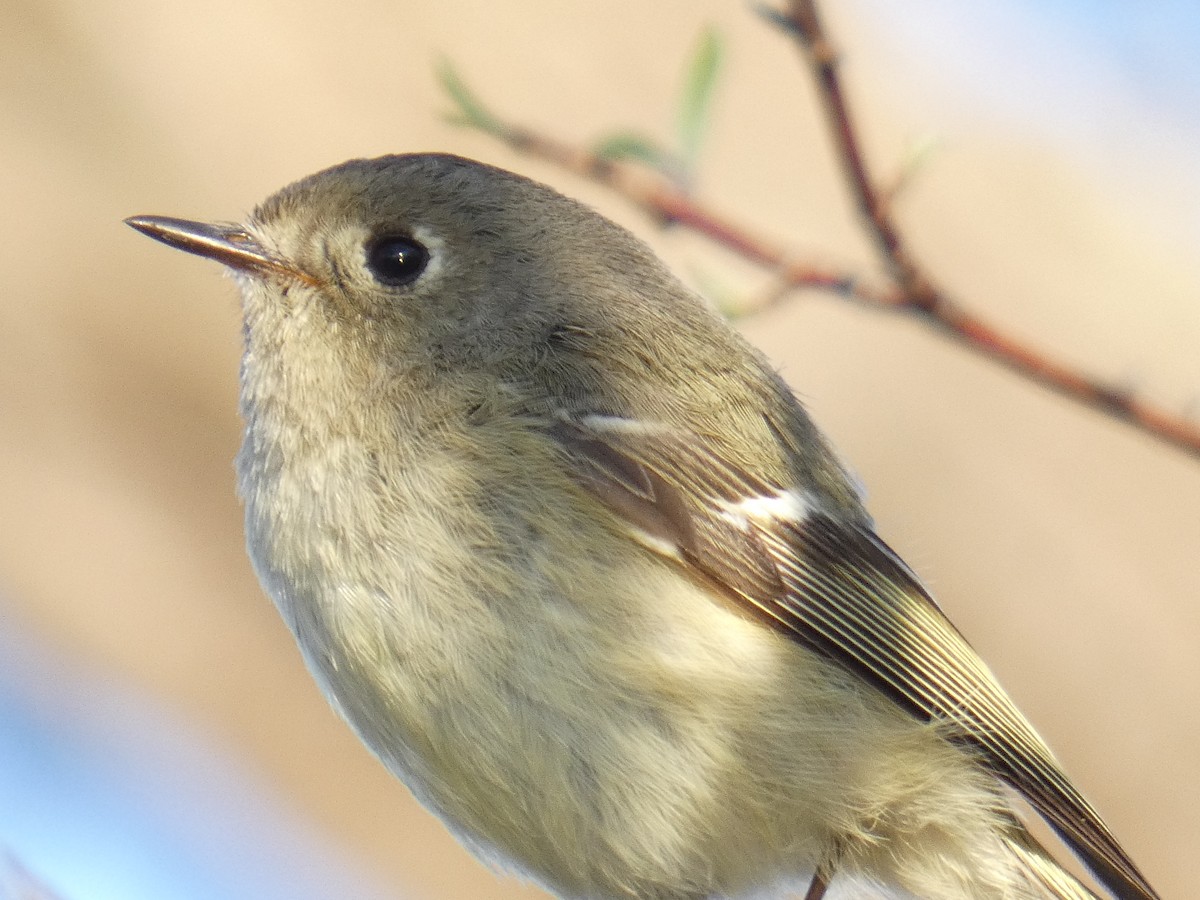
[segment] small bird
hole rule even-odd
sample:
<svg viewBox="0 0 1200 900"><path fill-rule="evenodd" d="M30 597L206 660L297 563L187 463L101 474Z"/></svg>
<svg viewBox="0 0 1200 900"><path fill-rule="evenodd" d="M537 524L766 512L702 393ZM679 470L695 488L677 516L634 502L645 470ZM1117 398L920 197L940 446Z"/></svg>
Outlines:
<svg viewBox="0 0 1200 900"><path fill-rule="evenodd" d="M528 179L453 155L420 154L351 161L296 182L265 201L242 226L143 216L126 220L145 235L229 266L240 284L245 322L240 404L246 427L237 465L250 558L323 691L371 750L477 855L530 878L562 898L680 900L835 893L951 900L1079 900L1096 897L1025 830L1008 792L1020 794L1118 900L1155 900L1157 894L912 570L877 536L854 483L780 376L740 335L669 273L641 241L586 207Z"/></svg>

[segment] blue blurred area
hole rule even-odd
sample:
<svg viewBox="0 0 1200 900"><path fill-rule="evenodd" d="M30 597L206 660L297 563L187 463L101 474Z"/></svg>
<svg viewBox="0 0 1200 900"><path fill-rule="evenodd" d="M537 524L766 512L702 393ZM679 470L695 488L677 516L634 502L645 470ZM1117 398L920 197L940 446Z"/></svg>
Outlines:
<svg viewBox="0 0 1200 900"><path fill-rule="evenodd" d="M253 776L215 748L188 723L128 689L85 669L65 664L18 627L0 610L0 849L63 900L265 900L326 900L331 897L393 898L329 846Z"/></svg>
<svg viewBox="0 0 1200 900"><path fill-rule="evenodd" d="M1200 121L1200 59L1200 4L1192 0L1064 0L1048 3L1031 0L1009 0L1014 9L1032 23L1044 22L1052 34L1064 40L1080 42L1098 55L1107 56L1149 103L1166 100L1181 113Z"/></svg>
<svg viewBox="0 0 1200 900"><path fill-rule="evenodd" d="M887 0L856 0L865 21L886 32L915 58L923 58L944 77L960 76L962 88L1027 119L1041 111L1080 119L1095 102L1109 102L1114 94L1133 94L1135 99L1200 124L1200 4L1192 0L1008 0L1004 3L968 4L950 0L926 0L898 5Z"/></svg>
<svg viewBox="0 0 1200 900"><path fill-rule="evenodd" d="M1099 183L1123 183L1145 214L1143 225L1161 232L1162 240L1178 234L1200 237L1200 178L1192 177L1200 147L1200 2L1193 0L1015 0L999 3L963 3L958 0L920 0L914 3L895 3L890 0L854 0L858 20L877 32L894 54L890 62L937 86L938 99L929 125L947 128L945 101L955 102L961 112L1055 146Z"/></svg>
<svg viewBox="0 0 1200 900"><path fill-rule="evenodd" d="M61 727L23 704L23 699L7 694L0 696L0 839L17 859L62 896L101 900L144 897L196 898L234 895L222 890L217 881L171 837L170 831L140 810L106 769L108 760L96 759L95 749L82 745Z"/></svg>

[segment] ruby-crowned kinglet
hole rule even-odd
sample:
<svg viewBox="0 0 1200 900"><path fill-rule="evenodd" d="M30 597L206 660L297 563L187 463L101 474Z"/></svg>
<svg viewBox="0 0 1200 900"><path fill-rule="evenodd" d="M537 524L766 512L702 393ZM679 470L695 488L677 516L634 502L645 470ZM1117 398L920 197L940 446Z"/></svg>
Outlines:
<svg viewBox="0 0 1200 900"><path fill-rule="evenodd" d="M1019 824L1003 785L1022 794L1117 898L1147 900L1158 896L913 572L876 536L854 486L790 391L765 360L626 231L541 184L447 154L353 161L299 181L264 202L245 225L214 225L150 216L127 220L149 236L232 267L242 290L245 323L241 407L247 426L237 465L251 559L325 693L367 744L474 852L521 872L563 897L692 900L807 889L894 890L933 900L1093 897Z"/></svg>

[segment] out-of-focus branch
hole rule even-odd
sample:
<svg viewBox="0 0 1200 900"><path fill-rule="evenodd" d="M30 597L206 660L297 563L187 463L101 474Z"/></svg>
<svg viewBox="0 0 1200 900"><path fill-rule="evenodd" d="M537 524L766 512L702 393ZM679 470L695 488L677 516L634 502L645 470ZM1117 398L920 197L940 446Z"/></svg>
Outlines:
<svg viewBox="0 0 1200 900"><path fill-rule="evenodd" d="M658 222L683 226L702 234L752 262L773 270L787 287L825 289L870 305L888 306L901 301L899 295L867 287L850 274L804 263L800 254L751 231L704 207L674 179L653 168L614 160L535 131L503 121L481 103L449 65L443 64L439 74L444 87L457 107L450 121L488 133L520 153L547 161L611 189Z"/></svg>
<svg viewBox="0 0 1200 900"><path fill-rule="evenodd" d="M871 305L888 306L900 302L900 297L885 290L868 287L850 274L809 264L784 246L752 232L704 206L670 180L650 170L604 159L586 150L568 145L532 131L513 128L503 135L505 142L519 151L551 162L608 187L663 224L684 226L705 236L751 261L773 270L784 283L795 288L807 287L825 289Z"/></svg>
<svg viewBox="0 0 1200 900"><path fill-rule="evenodd" d="M890 196L878 190L866 164L854 120L850 114L839 73L838 55L825 29L815 0L790 0L787 13L768 13L768 18L792 34L812 71L850 191L895 281L900 296L896 305L923 316L927 321L981 353L1040 384L1134 426L1195 455L1200 455L1200 428L1195 423L1157 409L1135 398L1129 390L1091 378L998 331L962 308L939 288L910 254L891 212Z"/></svg>
<svg viewBox="0 0 1200 900"><path fill-rule="evenodd" d="M814 0L793 0L788 14L768 13L768 18L796 36L804 51L813 73L842 165L861 213L868 222L881 253L886 258L895 277L905 290L906 298L922 290L919 273L901 242L901 237L890 216L884 199L877 193L869 176L853 122L849 114L838 71L838 55L823 29Z"/></svg>
<svg viewBox="0 0 1200 900"><path fill-rule="evenodd" d="M1053 359L974 316L945 294L911 257L890 211L892 192L878 190L866 166L855 126L848 110L837 67L837 57L812 0L792 0L787 12L764 11L767 18L794 35L812 69L851 191L891 276L892 284L870 284L851 273L808 263L812 255L796 252L709 209L670 178L650 168L618 162L538 132L506 122L487 110L447 66L442 70L442 80L458 107L458 122L489 133L521 153L547 161L608 187L663 224L684 226L774 272L784 287L823 289L868 306L912 313L952 338L1021 375L1196 456L1200 456L1200 428L1196 423L1141 402L1128 389L1102 382ZM775 291L772 302L786 292Z"/></svg>
<svg viewBox="0 0 1200 900"><path fill-rule="evenodd" d="M25 868L13 853L0 846L0 900L60 900L60 896L52 891L41 881Z"/></svg>

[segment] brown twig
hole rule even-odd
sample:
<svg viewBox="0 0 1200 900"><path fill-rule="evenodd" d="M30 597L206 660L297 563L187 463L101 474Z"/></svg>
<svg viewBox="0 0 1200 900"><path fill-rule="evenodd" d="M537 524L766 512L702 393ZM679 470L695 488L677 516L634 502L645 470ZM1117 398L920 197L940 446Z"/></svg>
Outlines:
<svg viewBox="0 0 1200 900"><path fill-rule="evenodd" d="M796 37L804 50L813 72L843 167L861 215L866 219L880 251L905 295L906 305L923 305L917 298L928 303L935 293L911 258L902 242L900 233L890 215L888 202L875 189L867 169L855 128L849 113L838 70L839 58L823 28L814 0L792 0L788 16L774 20L786 26L788 31Z"/></svg>
<svg viewBox="0 0 1200 900"><path fill-rule="evenodd" d="M750 261L775 271L783 282L794 288L814 288L827 290L871 306L892 306L903 302L898 293L865 285L861 280L845 272L824 268L801 261L801 257L784 246L752 232L707 208L665 176L651 170L609 160L528 129L507 125L491 132L518 152L548 161L609 188L661 223L686 227L703 235Z"/></svg>
<svg viewBox="0 0 1200 900"><path fill-rule="evenodd" d="M1132 425L1193 454L1200 455L1200 426L1156 409L1136 399L1129 391L1088 377L1007 336L968 313L937 287L909 253L892 213L889 198L877 190L869 173L839 75L838 56L823 25L815 0L790 0L788 12L769 16L795 37L814 75L832 135L856 204L893 276L901 296L897 305L923 316L929 322L971 347L1034 381Z"/></svg>
<svg viewBox="0 0 1200 900"><path fill-rule="evenodd" d="M767 11L766 16L794 36L811 65L850 188L892 277L893 286L872 286L848 273L804 263L802 256L713 212L668 179L649 170L615 162L541 134L490 118L485 129L518 151L549 161L608 187L664 224L678 224L700 233L753 262L773 270L790 287L824 289L868 306L908 312L919 316L945 334L1032 381L1108 415L1195 456L1200 456L1200 425L1137 400L1129 390L1090 377L1001 332L965 310L933 282L911 256L890 211L890 196L873 185L839 77L837 55L822 25L814 0L791 0L787 13Z"/></svg>

